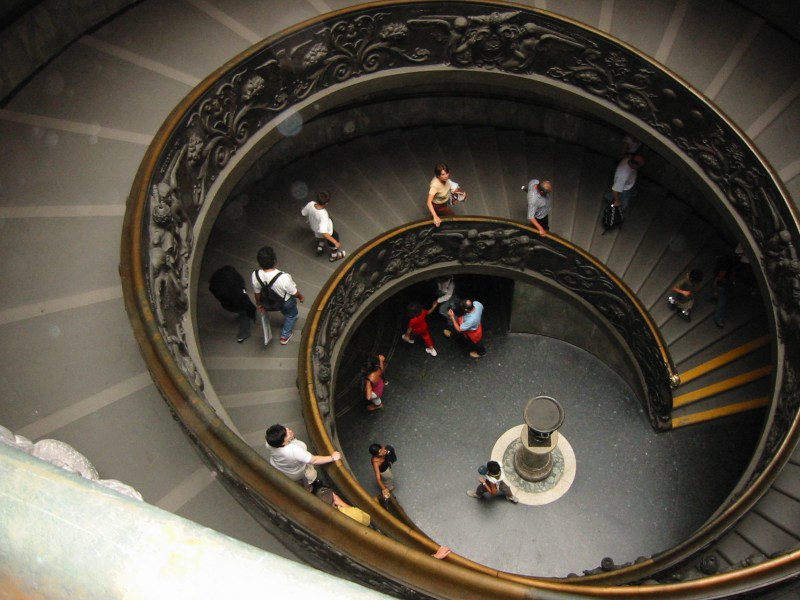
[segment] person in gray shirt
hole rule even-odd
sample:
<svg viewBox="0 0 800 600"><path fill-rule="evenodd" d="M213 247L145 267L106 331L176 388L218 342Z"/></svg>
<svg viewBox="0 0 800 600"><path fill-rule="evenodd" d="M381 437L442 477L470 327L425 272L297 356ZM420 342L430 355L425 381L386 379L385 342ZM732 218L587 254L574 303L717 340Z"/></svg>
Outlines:
<svg viewBox="0 0 800 600"><path fill-rule="evenodd" d="M528 218L531 223L537 230L540 236L546 236L549 231L549 216L552 206L552 185L550 181L541 181L537 179L532 179L527 186Z"/></svg>

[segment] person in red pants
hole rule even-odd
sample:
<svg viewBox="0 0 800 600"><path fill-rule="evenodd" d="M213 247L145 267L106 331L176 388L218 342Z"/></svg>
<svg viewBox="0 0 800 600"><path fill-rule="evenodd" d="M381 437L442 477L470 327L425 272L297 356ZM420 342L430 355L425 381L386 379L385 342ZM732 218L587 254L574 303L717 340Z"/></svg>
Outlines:
<svg viewBox="0 0 800 600"><path fill-rule="evenodd" d="M433 357L437 356L432 339L430 335L429 328L427 321L427 316L437 308L439 302L435 301L429 309L424 309L419 302L413 302L408 305L407 310L409 321L406 332L401 337L406 343L413 344L416 336L420 337L425 345L425 351Z"/></svg>

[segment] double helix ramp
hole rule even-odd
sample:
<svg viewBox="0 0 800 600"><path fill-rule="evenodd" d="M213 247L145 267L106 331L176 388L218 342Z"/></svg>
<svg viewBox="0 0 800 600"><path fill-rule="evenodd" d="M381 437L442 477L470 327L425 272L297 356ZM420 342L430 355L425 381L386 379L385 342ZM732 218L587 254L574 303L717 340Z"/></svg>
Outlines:
<svg viewBox="0 0 800 600"><path fill-rule="evenodd" d="M208 3L143 1L89 31L38 70L31 70L0 111L5 157L0 164L3 267L0 306L4 359L2 425L34 439L53 437L70 443L90 457L103 473L134 485L151 503L274 552L287 554L280 543L258 528L207 469L172 418L131 339L118 280L119 231L131 182L146 148L173 107L209 72L260 40L321 13L325 3L241 2L209 8ZM423 196L434 160L448 160L458 181L473 191L466 210L524 220L524 198L517 189L531 176L544 175L556 182L558 207L553 216L553 231L585 247L624 279L657 318L680 375L763 338L766 332L759 313L760 300L731 302L724 332L716 330L704 301L689 324L680 321L663 306L667 280L688 266L708 267L713 252L685 256L681 264L661 255L688 216L666 188L648 184L645 167L643 188L623 230L602 236L596 227L600 206L581 203L580 180L591 196L608 183L613 160L602 154L589 157L576 145L518 131L476 127L458 130L468 149L441 146L420 128L413 144L397 131L390 145L369 135L345 145L359 160L349 162L351 177L338 188L332 211L349 250L384 228L424 217ZM754 141L791 195L800 198L800 149L797 132L797 42L736 3L694 1L616 4L607 2L547 3L549 9L612 34L666 65L711 99ZM231 264L247 275L259 245L272 244L309 299L301 307L297 331L304 325L310 303L334 269L325 260L317 260L289 188L296 179L327 188L337 184L312 172L321 165L311 157L303 163L311 170L271 181L281 193L248 198L248 219L244 231L215 231L206 250L197 296L197 325L205 366L235 428L255 449L263 445L263 424L275 420L295 426L303 437L295 380L297 340L263 349L253 342L235 344L235 317L221 311L205 290L212 265ZM747 526L719 544L722 564L733 565L748 557L795 547L800 461L796 452ZM771 365L768 344L686 382L674 391L677 397ZM770 393L767 376L709 397L733 405L757 401ZM359 180L369 181L370 209L348 209L349 192ZM675 409L672 422L704 409L699 401ZM584 169L596 159L601 170L583 178ZM237 225L236 215L222 214L219 220ZM575 221L579 206L586 208L586 221ZM262 198L270 209L256 220ZM354 2L336 2L336 8L354 6Z"/></svg>

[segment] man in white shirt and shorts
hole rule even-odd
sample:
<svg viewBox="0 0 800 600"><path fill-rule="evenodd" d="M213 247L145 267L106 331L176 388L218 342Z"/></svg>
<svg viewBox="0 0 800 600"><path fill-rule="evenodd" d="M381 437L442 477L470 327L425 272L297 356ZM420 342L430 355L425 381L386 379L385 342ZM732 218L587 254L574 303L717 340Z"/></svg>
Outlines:
<svg viewBox="0 0 800 600"><path fill-rule="evenodd" d="M317 194L317 200L308 202L301 211L302 216L306 217L312 231L315 235L318 241L317 248L317 255L323 254L326 241L330 254L329 262L334 262L345 257L346 253L341 247L338 233L334 230L333 223L326 208L331 199L331 195L328 192L322 191Z"/></svg>

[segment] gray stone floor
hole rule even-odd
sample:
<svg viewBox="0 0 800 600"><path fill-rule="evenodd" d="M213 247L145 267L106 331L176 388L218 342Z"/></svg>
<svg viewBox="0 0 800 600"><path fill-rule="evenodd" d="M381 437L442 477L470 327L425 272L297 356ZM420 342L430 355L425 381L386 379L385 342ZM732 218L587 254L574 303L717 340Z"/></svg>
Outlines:
<svg viewBox="0 0 800 600"><path fill-rule="evenodd" d="M698 528L722 503L746 466L759 426L747 415L667 433L654 434L630 389L598 359L571 345L549 338L520 334L488 336L488 356L479 360L469 359L454 342L443 337L438 316L429 317L439 357L427 356L421 343L398 345L387 373L390 384L385 395L384 411L349 410L337 420L340 439L352 470L367 489L376 491L367 449L371 442L392 443L398 452L396 497L409 516L434 540L475 561L509 572L558 577L594 568L607 556L619 564L666 550ZM559 399L567 414L561 430L576 454L577 472L573 486L558 501L542 506L514 505L499 498L481 502L464 494L477 484L477 468L487 460L497 437L522 421L522 410L526 400L542 393Z"/></svg>

